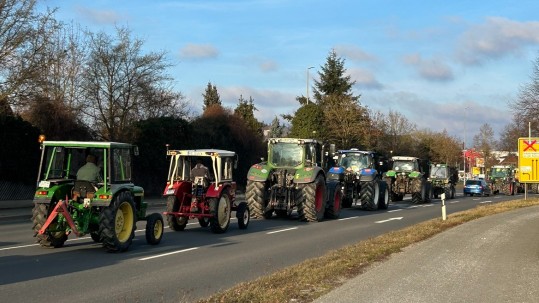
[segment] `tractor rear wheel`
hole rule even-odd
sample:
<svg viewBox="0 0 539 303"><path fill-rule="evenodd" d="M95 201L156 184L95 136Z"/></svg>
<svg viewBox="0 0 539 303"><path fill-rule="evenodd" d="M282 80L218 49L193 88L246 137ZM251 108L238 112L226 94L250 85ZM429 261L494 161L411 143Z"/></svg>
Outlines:
<svg viewBox="0 0 539 303"><path fill-rule="evenodd" d="M201 217L199 218L198 219L199 224L201 227L205 227L209 226L209 220L210 222L209 217Z"/></svg>
<svg viewBox="0 0 539 303"><path fill-rule="evenodd" d="M377 179L367 182L362 182L360 194L361 201L361 205L362 209L367 210L377 210L379 205L379 201L380 191L379 183Z"/></svg>
<svg viewBox="0 0 539 303"><path fill-rule="evenodd" d="M164 229L164 225L162 216L158 213L153 213L146 218L147 222L145 232L146 240L148 244L155 245L159 244L162 238Z"/></svg>
<svg viewBox="0 0 539 303"><path fill-rule="evenodd" d="M320 221L324 218L325 208L325 197L326 185L323 177L320 175L316 177L315 182L300 185L301 190L300 191L301 198L300 201L300 206L298 209L299 219L303 221L313 222ZM303 211L299 211L300 208Z"/></svg>
<svg viewBox="0 0 539 303"><path fill-rule="evenodd" d="M34 230L37 235L37 241L41 246L51 248L57 248L62 247L67 239L67 236L64 230L57 231L54 229L58 228L57 222L58 217L50 224L47 230L44 234L38 234L39 231L45 223L50 213L54 207L56 203L52 202L49 204L35 204L32 213L33 226Z"/></svg>
<svg viewBox="0 0 539 303"><path fill-rule="evenodd" d="M248 180L245 194L249 209L253 218L268 218L264 212L265 208L265 182L257 182ZM268 216L271 217L271 211Z"/></svg>
<svg viewBox="0 0 539 303"><path fill-rule="evenodd" d="M167 221L169 228L175 231L183 231L185 228L187 224L188 218L186 217L179 217L172 215L167 215ZM175 196L169 196L167 199L167 212L176 212L178 211L180 207L180 203L179 202Z"/></svg>
<svg viewBox="0 0 539 303"><path fill-rule="evenodd" d="M341 188L340 183L336 182L329 184L329 192L328 197L329 201L329 206L326 210L325 217L331 219L335 219L339 218L341 210L343 198L343 194Z"/></svg>
<svg viewBox="0 0 539 303"><path fill-rule="evenodd" d="M210 227L212 232L220 234L226 232L230 223L231 205L230 199L227 192L222 192L220 199L212 198L208 199L210 207L210 213L213 217L210 217Z"/></svg>
<svg viewBox="0 0 539 303"><path fill-rule="evenodd" d="M389 205L389 193L386 182L380 181L382 182L379 182L380 193L378 205L378 209L388 209Z"/></svg>
<svg viewBox="0 0 539 303"><path fill-rule="evenodd" d="M109 252L122 252L127 250L131 244L134 237L134 233L136 226L135 208L133 198L130 192L125 191L118 194L116 198L112 201L110 205L103 210L100 214L99 232L103 241L103 245Z"/></svg>
<svg viewBox="0 0 539 303"><path fill-rule="evenodd" d="M424 199L423 195L424 195L425 190L424 189L425 186L424 181L423 183L421 179L414 179L412 182L412 197L411 202L414 204L418 204L423 203Z"/></svg>

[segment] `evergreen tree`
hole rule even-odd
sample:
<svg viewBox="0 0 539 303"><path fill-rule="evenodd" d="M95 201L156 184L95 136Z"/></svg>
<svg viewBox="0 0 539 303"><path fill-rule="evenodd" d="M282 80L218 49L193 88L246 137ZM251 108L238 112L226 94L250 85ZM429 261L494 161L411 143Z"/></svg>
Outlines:
<svg viewBox="0 0 539 303"><path fill-rule="evenodd" d="M273 120L270 127L270 132L269 136L272 138L278 138L283 136L284 132L284 126L281 125L279 120L277 116L273 119Z"/></svg>
<svg viewBox="0 0 539 303"><path fill-rule="evenodd" d="M313 89L316 102L320 104L323 103L323 97L325 96L334 95L344 97L348 97L355 101L359 100L360 96L354 96L352 92L352 87L356 81L352 81L350 75L345 75L346 71L344 66L345 62L345 59L339 58L334 50L332 50L326 59L325 65L321 67L321 71L318 72L319 80L314 80L315 85Z"/></svg>
<svg viewBox="0 0 539 303"><path fill-rule="evenodd" d="M203 111L214 105L217 105L222 106L221 99L220 101L220 96L215 85L212 85L211 82L208 82L205 92L202 94L203 98Z"/></svg>
<svg viewBox="0 0 539 303"><path fill-rule="evenodd" d="M234 111L234 115L235 115L243 119L247 127L254 132L258 134L262 135L262 128L263 124L257 120L254 116L254 111L258 109L255 107L253 98L250 95L249 100L245 100L241 94L239 100L237 107Z"/></svg>

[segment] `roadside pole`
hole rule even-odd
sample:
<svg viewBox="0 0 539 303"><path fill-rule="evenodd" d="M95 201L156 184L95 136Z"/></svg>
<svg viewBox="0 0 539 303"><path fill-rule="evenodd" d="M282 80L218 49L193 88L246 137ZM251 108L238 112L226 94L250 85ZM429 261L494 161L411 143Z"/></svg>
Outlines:
<svg viewBox="0 0 539 303"><path fill-rule="evenodd" d="M442 219L445 221L447 219L446 212L445 197L445 193L443 193L441 194L442 208Z"/></svg>

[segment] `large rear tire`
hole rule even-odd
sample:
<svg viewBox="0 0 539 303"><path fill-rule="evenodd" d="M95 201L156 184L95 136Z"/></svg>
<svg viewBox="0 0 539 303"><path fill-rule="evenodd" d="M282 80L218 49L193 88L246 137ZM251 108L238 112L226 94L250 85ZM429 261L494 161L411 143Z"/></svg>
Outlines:
<svg viewBox="0 0 539 303"><path fill-rule="evenodd" d="M424 188L425 186L424 181L423 183L421 179L414 179L412 185L412 197L411 202L414 204L419 204L424 202L424 196L426 192Z"/></svg>
<svg viewBox="0 0 539 303"><path fill-rule="evenodd" d="M167 221L169 228L175 231L183 231L187 225L188 219L187 217L179 217L172 215L167 215ZM180 207L180 203L176 197L174 196L169 196L167 199L167 212L176 212L178 211Z"/></svg>
<svg viewBox="0 0 539 303"><path fill-rule="evenodd" d="M210 227L213 232L218 234L226 232L230 223L231 203L227 192L222 192L222 193L219 199L213 198L209 198L210 212L211 216L210 219Z"/></svg>
<svg viewBox="0 0 539 303"><path fill-rule="evenodd" d="M377 210L379 206L379 202L380 190L379 183L377 179L367 182L362 182L361 187L360 195L361 201L361 205L362 209L367 210Z"/></svg>
<svg viewBox="0 0 539 303"><path fill-rule="evenodd" d="M67 240L67 236L64 230L58 231L55 230L58 228L57 221L58 216L49 226L47 230L43 235L38 233L45 223L52 210L56 205L55 201L48 204L34 204L34 207L32 211L32 215L33 227L34 231L37 235L37 241L42 247L53 248L57 248L62 247Z"/></svg>
<svg viewBox="0 0 539 303"><path fill-rule="evenodd" d="M328 200L329 198L329 205L326 210L325 217L331 219L335 219L339 218L343 199L343 195L340 184L339 182L335 182L328 185L329 189Z"/></svg>
<svg viewBox="0 0 539 303"><path fill-rule="evenodd" d="M118 194L116 198L112 201L110 205L103 210L100 214L99 232L101 235L103 241L103 245L109 252L122 252L127 250L131 244L134 237L134 233L136 225L135 205L131 193L127 191L125 191Z"/></svg>
<svg viewBox="0 0 539 303"><path fill-rule="evenodd" d="M264 212L265 208L265 182L259 182L248 180L246 188L246 193L245 193L248 206L251 214L253 218L268 218ZM270 219L272 214L270 211L269 217Z"/></svg>
<svg viewBox="0 0 539 303"><path fill-rule="evenodd" d="M314 222L323 220L325 211L325 197L326 185L324 179L322 175L318 175L314 182L300 185L301 198L299 204L302 211L298 211L300 221Z"/></svg>

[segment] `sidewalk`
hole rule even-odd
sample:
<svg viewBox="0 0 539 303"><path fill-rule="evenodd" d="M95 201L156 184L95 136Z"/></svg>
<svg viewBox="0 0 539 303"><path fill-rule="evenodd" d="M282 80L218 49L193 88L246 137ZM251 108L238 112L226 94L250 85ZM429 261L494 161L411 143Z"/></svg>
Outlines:
<svg viewBox="0 0 539 303"><path fill-rule="evenodd" d="M491 303L502 302L538 302L539 294L539 264L538 260L539 244L539 206L533 206L482 218L466 223L443 232L428 240L415 244L392 256L386 261L374 265L358 276L349 280L345 284L313 302L317 303L368 302L487 302Z"/></svg>

